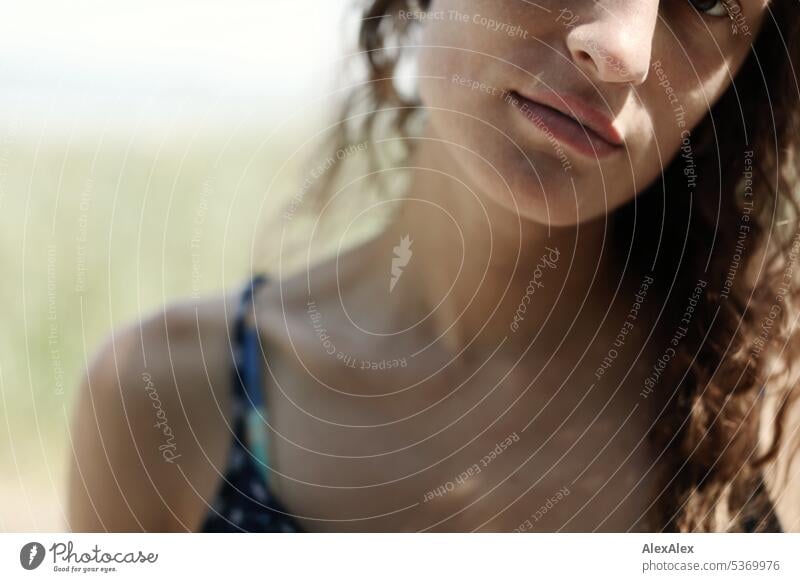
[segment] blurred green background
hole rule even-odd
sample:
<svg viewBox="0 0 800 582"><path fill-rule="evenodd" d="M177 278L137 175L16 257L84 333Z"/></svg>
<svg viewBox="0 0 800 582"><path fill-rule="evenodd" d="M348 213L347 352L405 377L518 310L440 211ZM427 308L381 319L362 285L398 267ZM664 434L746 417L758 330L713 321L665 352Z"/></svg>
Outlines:
<svg viewBox="0 0 800 582"><path fill-rule="evenodd" d="M47 0L20 3L0 2L4 16L0 25L0 85L0 258L5 276L0 295L0 531L50 531L64 529L64 487L69 449L68 428L76 385L90 355L109 330L178 297L216 292L241 282L260 257L258 245L264 223L298 187L310 149L305 143L331 113L324 98L343 39L344 1L315 0L143 1L130 6L114 0L90 0L76 5Z"/></svg>

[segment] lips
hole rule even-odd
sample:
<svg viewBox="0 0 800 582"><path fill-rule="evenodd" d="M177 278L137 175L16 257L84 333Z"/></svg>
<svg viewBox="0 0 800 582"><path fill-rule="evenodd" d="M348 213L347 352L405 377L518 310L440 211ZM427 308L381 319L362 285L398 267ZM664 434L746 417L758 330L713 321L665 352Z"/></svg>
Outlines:
<svg viewBox="0 0 800 582"><path fill-rule="evenodd" d="M579 99L550 92L543 92L527 97L515 91L511 91L512 104L531 122L542 132L583 155L594 158L607 156L622 149L624 142L609 119L603 114Z"/></svg>

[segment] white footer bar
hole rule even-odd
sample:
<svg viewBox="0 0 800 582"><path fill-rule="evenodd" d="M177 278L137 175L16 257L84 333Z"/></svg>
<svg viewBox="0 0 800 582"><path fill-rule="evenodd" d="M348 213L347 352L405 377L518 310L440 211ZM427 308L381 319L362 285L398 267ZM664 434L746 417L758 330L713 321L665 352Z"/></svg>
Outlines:
<svg viewBox="0 0 800 582"><path fill-rule="evenodd" d="M721 580L799 580L800 534L291 534L0 534L0 580L85 579L122 580L189 580L188 576L224 582L263 580L385 581L436 580L478 581L497 580L612 580L616 582L631 580Z"/></svg>

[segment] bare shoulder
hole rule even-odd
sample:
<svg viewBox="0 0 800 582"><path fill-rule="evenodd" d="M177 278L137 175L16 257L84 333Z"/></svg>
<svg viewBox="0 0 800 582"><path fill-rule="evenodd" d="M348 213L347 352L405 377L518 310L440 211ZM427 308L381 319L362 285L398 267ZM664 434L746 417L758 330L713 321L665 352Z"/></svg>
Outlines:
<svg viewBox="0 0 800 582"><path fill-rule="evenodd" d="M789 399L782 427L780 444L775 461L767 466L764 473L764 480L774 505L776 514L780 521L783 531L790 532L800 532L800 403L796 394L792 394ZM760 440L764 451L772 441L776 426L776 414L782 396L776 393L768 393L761 413L761 427ZM791 385L798 387L796 378Z"/></svg>
<svg viewBox="0 0 800 582"><path fill-rule="evenodd" d="M231 354L230 330L235 312L236 293L206 298L176 301L112 331L94 353L83 376L74 407L71 437L74 452L69 475L69 527L75 531L182 531L194 529L219 480L218 468L223 465L230 437L228 422Z"/></svg>

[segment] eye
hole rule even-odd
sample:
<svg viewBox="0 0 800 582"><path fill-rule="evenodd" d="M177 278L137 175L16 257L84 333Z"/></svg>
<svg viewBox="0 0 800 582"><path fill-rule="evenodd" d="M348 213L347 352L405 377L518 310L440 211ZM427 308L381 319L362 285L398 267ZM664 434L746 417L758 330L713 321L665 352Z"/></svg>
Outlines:
<svg viewBox="0 0 800 582"><path fill-rule="evenodd" d="M710 16L729 16L729 13L727 5L727 0L688 0L693 7L700 12Z"/></svg>

